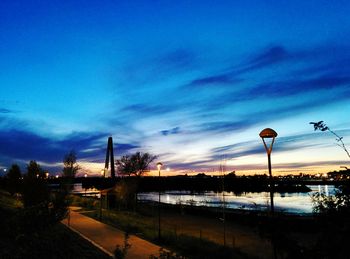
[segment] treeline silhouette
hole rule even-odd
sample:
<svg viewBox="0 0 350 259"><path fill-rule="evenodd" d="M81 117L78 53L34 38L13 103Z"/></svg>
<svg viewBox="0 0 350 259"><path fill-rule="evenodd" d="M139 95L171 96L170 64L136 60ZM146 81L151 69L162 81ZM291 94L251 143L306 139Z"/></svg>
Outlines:
<svg viewBox="0 0 350 259"><path fill-rule="evenodd" d="M154 177L117 177L117 179L92 177L86 178L81 178L82 186L84 188L91 188L104 189L113 187L116 184L121 181L132 184L136 181L138 182L138 192L167 191L174 190L196 192L213 191L217 192L226 191L237 193L250 192L262 192L269 191L269 178L264 176L248 177L230 177L204 176L198 175L196 176L184 176ZM292 181L276 181L274 191L277 192L287 193L292 192L308 192L311 190L303 183Z"/></svg>

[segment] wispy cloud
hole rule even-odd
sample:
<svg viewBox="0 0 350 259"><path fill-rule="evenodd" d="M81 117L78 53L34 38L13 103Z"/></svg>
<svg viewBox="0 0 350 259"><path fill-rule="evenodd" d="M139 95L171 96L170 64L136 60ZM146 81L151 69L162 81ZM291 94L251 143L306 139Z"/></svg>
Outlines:
<svg viewBox="0 0 350 259"><path fill-rule="evenodd" d="M167 80L170 78L182 73L195 66L197 62L197 55L192 49L188 48L177 48L172 50L164 51L160 50L157 54L148 58L135 61L138 59L133 59L131 63L127 65L120 71L120 75L126 83L123 83L127 88L131 85L144 87L150 84L158 83L162 80ZM127 90L135 90L134 88L130 89Z"/></svg>
<svg viewBox="0 0 350 259"><path fill-rule="evenodd" d="M328 90L333 89L345 88L346 91L350 82L350 77L346 77L333 75L321 75L323 76L315 77L310 79L302 80L291 80L275 82L267 82L257 86L246 93L247 96L254 97L270 96L275 97L283 97L293 95L300 95L302 90L303 93L313 91L318 92L319 90L326 89Z"/></svg>
<svg viewBox="0 0 350 259"><path fill-rule="evenodd" d="M250 122L246 120L239 120L235 121L225 121L209 122L198 125L199 131L202 132L220 133L230 131L239 131L244 129L251 125L251 122Z"/></svg>
<svg viewBox="0 0 350 259"><path fill-rule="evenodd" d="M220 74L218 75L214 75L206 77L200 78L198 78L192 81L184 86L186 89L192 89L196 90L199 88L207 87L211 87L216 88L222 86L228 87L241 82L244 80L240 79L231 77L229 74Z"/></svg>
<svg viewBox="0 0 350 259"><path fill-rule="evenodd" d="M285 47L280 45L276 45L276 46L269 47L260 51L261 52L257 54L251 58L247 62L243 63L242 67L236 70L237 73L241 73L255 70L271 66L272 65L285 61L289 60L293 55L292 53L289 53Z"/></svg>
<svg viewBox="0 0 350 259"><path fill-rule="evenodd" d="M153 63L154 63L158 66L167 69L180 69L182 70L187 68L193 65L197 59L196 55L192 50L184 48L179 48L166 53L154 59Z"/></svg>
<svg viewBox="0 0 350 259"><path fill-rule="evenodd" d="M160 133L164 136L172 135L177 134L178 134L182 131L180 131L180 127L174 127L174 128L167 130L162 130Z"/></svg>
<svg viewBox="0 0 350 259"><path fill-rule="evenodd" d="M105 154L107 137L109 136L104 133L93 133L75 132L61 139L56 139L53 137L47 137L38 135L29 131L21 130L0 130L0 157L3 163L8 163L11 161L26 161L33 160L44 161L48 163L56 163L62 161L64 154L71 150L76 150L79 159L88 159L92 161L103 161ZM118 143L114 145L117 153L125 153L132 149L139 147L133 144Z"/></svg>
<svg viewBox="0 0 350 259"><path fill-rule="evenodd" d="M14 112L10 110L5 108L0 108L0 113L9 114L7 113L11 113Z"/></svg>
<svg viewBox="0 0 350 259"><path fill-rule="evenodd" d="M140 103L136 103L138 104L133 104L126 106L121 109L122 112L137 113L145 115L153 115L162 114L173 111L175 109L171 106L158 104L156 105L152 105Z"/></svg>

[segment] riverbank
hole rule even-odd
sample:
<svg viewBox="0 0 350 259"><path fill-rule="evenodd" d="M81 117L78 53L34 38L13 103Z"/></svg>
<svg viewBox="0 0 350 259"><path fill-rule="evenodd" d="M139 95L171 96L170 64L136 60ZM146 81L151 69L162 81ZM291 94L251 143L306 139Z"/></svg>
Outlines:
<svg viewBox="0 0 350 259"><path fill-rule="evenodd" d="M166 191L179 190L194 192L215 191L215 192L228 191L233 192L237 194L247 192L261 192L270 191L270 179L266 175L262 176L240 177L225 176L227 177L209 176L197 176L193 177L189 176L157 177L118 177L114 179L110 178L96 178L98 177L80 178L83 189L95 188L99 190L108 188L119 185L137 186L138 192ZM279 193L290 193L295 192L306 193L312 190L306 186L307 182L298 182L290 180L285 180L276 178L274 181L274 192Z"/></svg>
<svg viewBox="0 0 350 259"><path fill-rule="evenodd" d="M160 210L162 240L158 240L158 203L139 203L133 210L110 210L102 209L102 217L98 205L92 201L89 206L90 212L84 214L97 219L102 218L103 222L140 236L169 249L193 258L201 258L195 255L203 255L203 250L207 249L211 243L217 248L204 252L210 258L215 258L215 249L225 248L233 251L241 258L273 258L273 238L275 242L275 246L279 254L300 253L309 254L317 239L317 224L313 217L308 217L292 215L276 214L272 217L266 212L256 212L241 210L227 210L224 215L222 209L216 208L189 206L178 206L162 204ZM278 233L279 244L276 244L275 238ZM193 254L185 254L192 250ZM194 249L193 243L197 245ZM185 243L180 240L187 240Z"/></svg>

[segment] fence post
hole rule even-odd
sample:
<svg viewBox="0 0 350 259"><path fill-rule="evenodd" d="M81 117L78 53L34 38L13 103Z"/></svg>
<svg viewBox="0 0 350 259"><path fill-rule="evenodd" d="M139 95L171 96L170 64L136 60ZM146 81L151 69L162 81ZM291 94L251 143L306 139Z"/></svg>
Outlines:
<svg viewBox="0 0 350 259"><path fill-rule="evenodd" d="M70 207L69 206L68 213L68 227L70 227L70 219L71 215L70 211Z"/></svg>
<svg viewBox="0 0 350 259"><path fill-rule="evenodd" d="M174 229L175 233L175 237L177 241L177 226L176 224Z"/></svg>

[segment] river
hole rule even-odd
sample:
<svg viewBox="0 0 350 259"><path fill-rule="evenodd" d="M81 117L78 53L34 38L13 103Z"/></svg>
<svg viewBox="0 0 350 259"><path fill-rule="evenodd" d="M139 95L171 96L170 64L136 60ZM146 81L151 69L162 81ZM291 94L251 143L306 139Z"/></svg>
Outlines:
<svg viewBox="0 0 350 259"><path fill-rule="evenodd" d="M216 192L210 191L199 193L192 193L188 191L167 191L161 193L161 202L164 203L171 204L200 206L223 207L224 203L226 208L253 210L266 210L269 208L270 196L269 192L245 192L240 194L236 194L232 192ZM312 195L318 192L324 193L328 196L334 194L336 189L334 185L306 185L312 190L307 193L274 193L274 203L276 211L282 211L295 214L307 214L312 213L313 206L312 199ZM83 189L81 184L75 184L73 192L88 196L94 195L99 196L97 189ZM138 199L144 201L158 201L158 192L138 193Z"/></svg>
<svg viewBox="0 0 350 259"><path fill-rule="evenodd" d="M224 203L226 208L256 210L267 210L270 205L270 192L247 192L239 194L236 194L232 192L216 192L210 191L202 193L191 193L187 191L169 191L161 193L161 202L171 204L184 204L198 206L202 206L223 207ZM295 214L307 214L312 213L313 206L312 199L312 195L317 192L325 193L328 196L334 194L336 189L333 185L307 185L313 191L306 193L274 193L274 203L276 211L282 211ZM149 193L140 193L137 197L141 200L145 200L158 201L158 192L151 192Z"/></svg>

